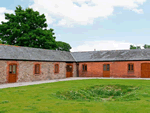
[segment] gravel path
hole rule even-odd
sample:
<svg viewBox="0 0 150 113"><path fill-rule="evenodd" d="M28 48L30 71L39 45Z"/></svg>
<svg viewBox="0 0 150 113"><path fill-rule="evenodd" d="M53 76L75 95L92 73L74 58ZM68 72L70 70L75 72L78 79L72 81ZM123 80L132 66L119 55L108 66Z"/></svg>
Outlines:
<svg viewBox="0 0 150 113"><path fill-rule="evenodd" d="M142 80L150 80L150 78L111 78L97 77L71 77L69 78L61 79L49 80L41 81L27 82L13 83L0 84L0 89L5 88L11 87L15 87L24 86L37 84L48 83L62 81L75 80L90 79L127 79Z"/></svg>

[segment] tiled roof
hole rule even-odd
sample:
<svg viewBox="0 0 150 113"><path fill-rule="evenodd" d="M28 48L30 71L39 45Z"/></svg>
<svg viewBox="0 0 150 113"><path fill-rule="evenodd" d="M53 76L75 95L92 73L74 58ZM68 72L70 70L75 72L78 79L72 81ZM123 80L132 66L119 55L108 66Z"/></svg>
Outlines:
<svg viewBox="0 0 150 113"><path fill-rule="evenodd" d="M1 44L0 47L0 59L9 59L24 60L35 60L50 61L74 61L74 60L71 54L70 53L70 52L63 51L59 51L44 49L35 48L25 47L17 46L5 45Z"/></svg>
<svg viewBox="0 0 150 113"><path fill-rule="evenodd" d="M0 47L0 59L6 59L23 60L29 60L46 61L56 61L73 62L77 62L94 61L122 61L139 60L150 60L150 49L141 49L123 50L115 50L97 51L79 52L70 52L54 50L43 49L26 47L17 46L5 45L1 44Z"/></svg>
<svg viewBox="0 0 150 113"><path fill-rule="evenodd" d="M150 49L133 49L131 50L113 50L109 51L111 50L103 51L96 51L80 52L72 52L72 54L77 62L92 61L122 61L137 60L150 60Z"/></svg>

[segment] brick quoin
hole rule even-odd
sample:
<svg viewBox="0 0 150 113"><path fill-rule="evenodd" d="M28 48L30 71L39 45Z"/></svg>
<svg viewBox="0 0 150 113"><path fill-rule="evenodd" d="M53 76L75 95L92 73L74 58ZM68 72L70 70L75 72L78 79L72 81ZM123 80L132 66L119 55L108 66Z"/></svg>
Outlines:
<svg viewBox="0 0 150 113"><path fill-rule="evenodd" d="M141 76L141 64L144 63L150 63L150 61L116 61L112 62L85 62L79 63L79 77L103 77L103 64L110 64L110 77L115 77L115 78L119 77L126 78L140 78ZM128 72L128 63L133 63L134 65L134 72ZM87 64L87 72L83 72L82 69L82 64Z"/></svg>

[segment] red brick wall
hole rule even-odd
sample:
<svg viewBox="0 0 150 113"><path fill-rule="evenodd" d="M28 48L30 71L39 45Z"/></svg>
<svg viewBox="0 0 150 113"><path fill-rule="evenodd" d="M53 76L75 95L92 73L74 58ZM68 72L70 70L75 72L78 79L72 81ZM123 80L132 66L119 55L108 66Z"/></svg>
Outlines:
<svg viewBox="0 0 150 113"><path fill-rule="evenodd" d="M121 62L117 61L115 62L89 62L79 63L79 77L103 77L103 64L110 64L110 77L120 77L131 78L135 77L137 78L141 77L141 63L150 63L150 61L119 61ZM128 63L134 63L134 72L128 72ZM87 72L83 72L82 69L82 64L87 64Z"/></svg>

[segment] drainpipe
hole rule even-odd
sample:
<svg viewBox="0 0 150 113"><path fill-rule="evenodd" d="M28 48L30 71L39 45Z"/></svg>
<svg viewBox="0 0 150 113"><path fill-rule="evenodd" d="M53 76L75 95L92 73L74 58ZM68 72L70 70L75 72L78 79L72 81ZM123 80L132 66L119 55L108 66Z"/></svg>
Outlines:
<svg viewBox="0 0 150 113"><path fill-rule="evenodd" d="M77 63L77 77L79 77L79 63Z"/></svg>

